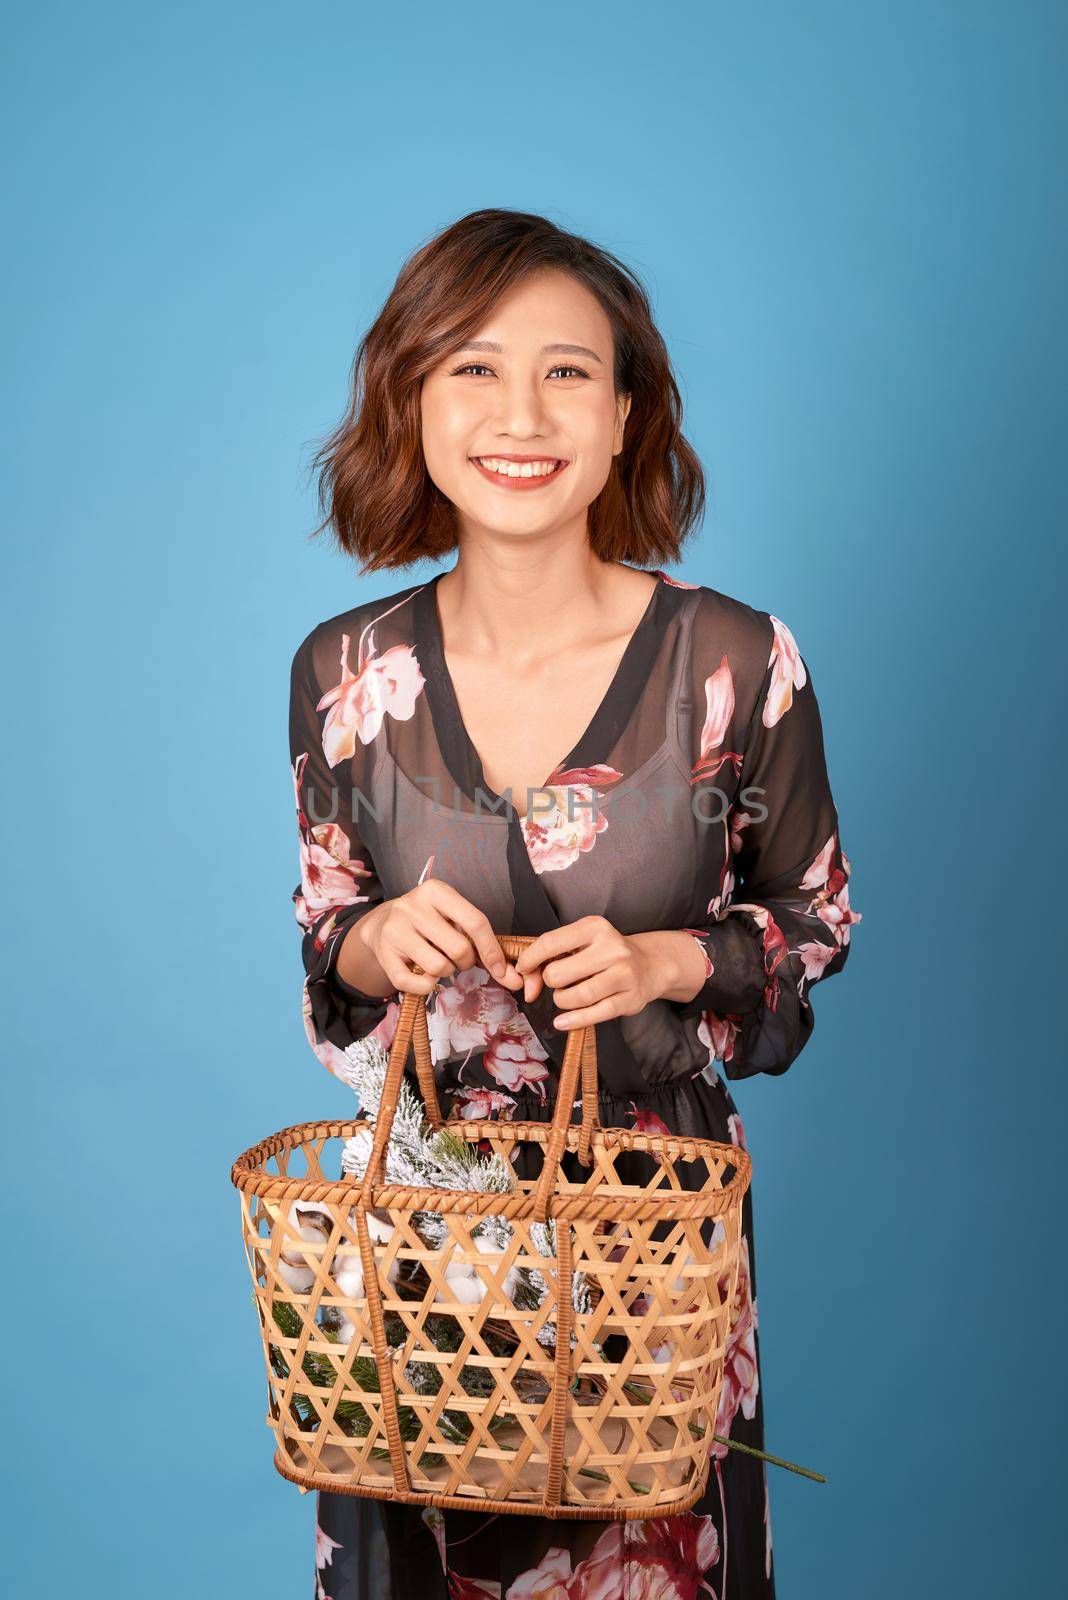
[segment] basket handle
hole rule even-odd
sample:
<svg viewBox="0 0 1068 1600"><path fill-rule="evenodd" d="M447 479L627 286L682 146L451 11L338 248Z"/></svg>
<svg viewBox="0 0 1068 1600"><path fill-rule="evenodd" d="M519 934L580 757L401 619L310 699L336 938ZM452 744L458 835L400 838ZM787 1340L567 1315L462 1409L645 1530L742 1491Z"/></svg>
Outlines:
<svg viewBox="0 0 1068 1600"><path fill-rule="evenodd" d="M582 1113L577 1154L584 1165L590 1165L592 1135L598 1124L596 1034L592 1026L569 1030L543 1166L535 1192L535 1217L542 1222L547 1221L552 1196L556 1189L561 1159L565 1151L576 1090L581 1089ZM392 1044L379 1106L372 1148L360 1187L360 1203L367 1209L374 1209L377 1180L392 1127L409 1050L413 1042L419 1086L431 1127L443 1125L434 1079L425 996L410 991L404 995ZM506 957L513 958L534 941L534 936L497 934L498 941Z"/></svg>

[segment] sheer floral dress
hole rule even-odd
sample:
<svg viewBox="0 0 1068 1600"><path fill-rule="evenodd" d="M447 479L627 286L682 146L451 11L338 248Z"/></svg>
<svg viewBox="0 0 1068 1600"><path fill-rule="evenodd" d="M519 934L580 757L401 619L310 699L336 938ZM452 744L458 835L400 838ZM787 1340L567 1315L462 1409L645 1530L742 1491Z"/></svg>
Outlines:
<svg viewBox="0 0 1068 1600"><path fill-rule="evenodd" d="M596 1027L602 1124L659 1128L744 1145L743 1123L725 1081L786 1071L813 1031L812 989L844 966L857 913L849 908L848 868L827 773L820 715L810 673L786 624L706 586L686 584L658 570L647 608L585 733L520 812L489 787L461 716L446 662L436 592L441 574L322 622L298 646L291 669L290 740L300 839L301 882L294 894L305 972L303 1014L310 1045L325 1068L335 1070L347 1045L374 1032L388 1049L396 1024L399 997L370 997L338 977L335 960L345 932L372 907L436 875L484 910L495 930L534 935L596 912L623 933L682 928L698 940L707 962L706 984L688 1004L662 1000ZM773 1600L774 1582L767 1471L760 1458L715 1443L707 1492L692 1512L670 1518L597 1523L426 1509L331 1493L318 1494L315 1551L316 1600L691 1600ZM549 1119L566 1036L552 1027L551 992L528 1004L479 967L446 980L430 1001L431 1042L442 1107L465 1115ZM745 1195L741 1264L716 1433L763 1450L752 1189Z"/></svg>

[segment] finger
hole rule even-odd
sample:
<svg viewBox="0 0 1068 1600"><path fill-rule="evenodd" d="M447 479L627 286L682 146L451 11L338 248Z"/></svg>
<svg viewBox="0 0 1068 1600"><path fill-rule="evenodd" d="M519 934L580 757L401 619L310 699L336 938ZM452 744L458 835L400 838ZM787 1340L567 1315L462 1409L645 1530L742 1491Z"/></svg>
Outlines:
<svg viewBox="0 0 1068 1600"><path fill-rule="evenodd" d="M569 986L553 987L553 1002L558 1011L566 1012L593 1005L612 995L629 993L629 986L625 975L610 968Z"/></svg>
<svg viewBox="0 0 1068 1600"><path fill-rule="evenodd" d="M498 982L507 982L508 987L516 987L520 981L514 967L507 959L488 918L477 907L469 906L468 912L461 923L476 949L481 963Z"/></svg>
<svg viewBox="0 0 1068 1600"><path fill-rule="evenodd" d="M615 1017L633 1014L626 991L619 991L591 1005L559 1013L554 1019L554 1026L560 1031L573 1031L577 1028L592 1026Z"/></svg>
<svg viewBox="0 0 1068 1600"><path fill-rule="evenodd" d="M449 885L437 880L427 880L436 887L431 902L436 913L465 937L469 948L454 957L458 968L480 963L496 979L514 988L518 986L519 978L506 958L490 922L485 913ZM423 928L428 937L435 937L429 928ZM459 947L449 944L450 954Z"/></svg>
<svg viewBox="0 0 1068 1600"><path fill-rule="evenodd" d="M429 978L431 986L456 970L455 966L448 953L439 948L436 942L424 936L417 926L411 924L397 937L393 949L402 961L416 963Z"/></svg>
<svg viewBox="0 0 1068 1600"><path fill-rule="evenodd" d="M579 924L572 924L548 931L538 936L521 953L516 962L517 971L525 975L553 958L580 948L587 942L578 932Z"/></svg>
<svg viewBox="0 0 1068 1600"><path fill-rule="evenodd" d="M524 1000L528 1003L537 999L545 987L541 971L535 971L525 976L519 975L519 981L524 985Z"/></svg>
<svg viewBox="0 0 1068 1600"><path fill-rule="evenodd" d="M413 912L412 925L427 943L437 949L448 961L452 972L466 970L477 963L478 954L471 940L445 916L431 908L421 910L417 909Z"/></svg>
<svg viewBox="0 0 1068 1600"><path fill-rule="evenodd" d="M438 980L431 975L413 973L401 957L397 955L379 959L387 976L395 991L402 993L416 993L428 995L436 988Z"/></svg>
<svg viewBox="0 0 1068 1600"><path fill-rule="evenodd" d="M542 965L541 974L547 986L555 991L593 978L609 969L612 963L599 949L591 945L579 951L573 952L551 959Z"/></svg>

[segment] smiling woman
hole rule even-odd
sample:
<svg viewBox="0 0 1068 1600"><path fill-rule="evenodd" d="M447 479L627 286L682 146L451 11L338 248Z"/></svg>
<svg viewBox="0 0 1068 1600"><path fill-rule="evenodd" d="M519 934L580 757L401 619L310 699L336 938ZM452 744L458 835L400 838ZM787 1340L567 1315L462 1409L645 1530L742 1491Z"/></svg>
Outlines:
<svg viewBox="0 0 1068 1600"><path fill-rule="evenodd" d="M681 431L681 401L666 347L653 320L644 286L614 255L531 214L490 210L473 213L439 234L410 258L354 356L349 404L342 420L316 456L324 520L320 525L368 572L454 552L466 507L464 477L474 486L490 481L473 460L548 458L567 463L548 493L528 496L533 503L551 502L551 518L587 516L588 548L604 561L630 560L641 566L679 558L682 543L704 509L702 466Z"/></svg>
<svg viewBox="0 0 1068 1600"><path fill-rule="evenodd" d="M570 521L584 528L587 509L597 500L623 447L624 430L632 403L630 394L615 381L612 322L598 299L582 282L552 266L531 272L500 298L480 327L491 336L468 341L425 375L421 388L420 423L427 472L457 513L484 526L499 519L501 528L533 535L551 518L557 528ZM569 328L588 342L544 341L546 328ZM508 506L516 495L536 497L538 504ZM488 499L479 479L493 486L498 499ZM564 353L582 359L584 365L559 360Z"/></svg>
<svg viewBox="0 0 1068 1600"><path fill-rule="evenodd" d="M413 256L357 353L349 412L318 458L326 527L367 568L395 568L457 550L454 567L328 617L305 638L293 658L289 728L302 866L294 901L302 934L304 1018L311 1047L327 1069L341 1072L347 1046L371 1034L390 1045L403 992L427 994L434 1071L442 1106L461 1116L551 1119L568 1027L596 1027L600 1123L746 1144L742 1121L725 1080L786 1072L813 1033L812 989L845 965L855 923L811 672L784 621L715 590L667 575L703 503L701 467L680 432L678 392L642 286L615 257L533 215L491 210L464 218ZM433 1509L324 1491L317 1505L318 1594L334 1600L557 1597L561 1600L672 1600L709 1591L719 1600L774 1600L764 1443L751 1190L742 1212L742 1252L707 1492L690 1513L623 1524ZM496 932L534 936L515 964L505 960Z"/></svg>

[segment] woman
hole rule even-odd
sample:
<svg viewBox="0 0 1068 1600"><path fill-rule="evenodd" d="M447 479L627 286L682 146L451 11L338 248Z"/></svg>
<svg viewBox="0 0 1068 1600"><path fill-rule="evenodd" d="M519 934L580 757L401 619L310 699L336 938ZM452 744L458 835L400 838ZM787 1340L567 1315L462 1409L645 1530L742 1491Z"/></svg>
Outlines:
<svg viewBox="0 0 1068 1600"><path fill-rule="evenodd" d="M373 571L458 552L454 567L321 622L293 658L290 728L303 877L294 899L303 936L305 1025L316 1056L333 1071L350 1043L373 1032L389 1047L402 991L427 994L441 1104L466 1115L549 1119L568 1028L596 1024L602 1124L652 1127L744 1144L743 1125L723 1079L785 1072L813 1032L812 986L844 967L854 922L812 679L787 625L765 611L665 573L703 506L702 469L680 430L678 390L642 286L614 256L534 215L489 209L464 217L412 256L357 354L348 414L317 458L324 511L341 547ZM640 1596L770 1600L774 1591L766 1470L760 1458L716 1443L706 1495L689 1514L645 1521L597 1523L433 1510L322 1492L318 1501L316 1594L334 1600L443 1596L614 1600ZM741 1266L716 1433L763 1449L751 1192L745 1196ZM495 931L537 936L515 963L504 960Z"/></svg>

